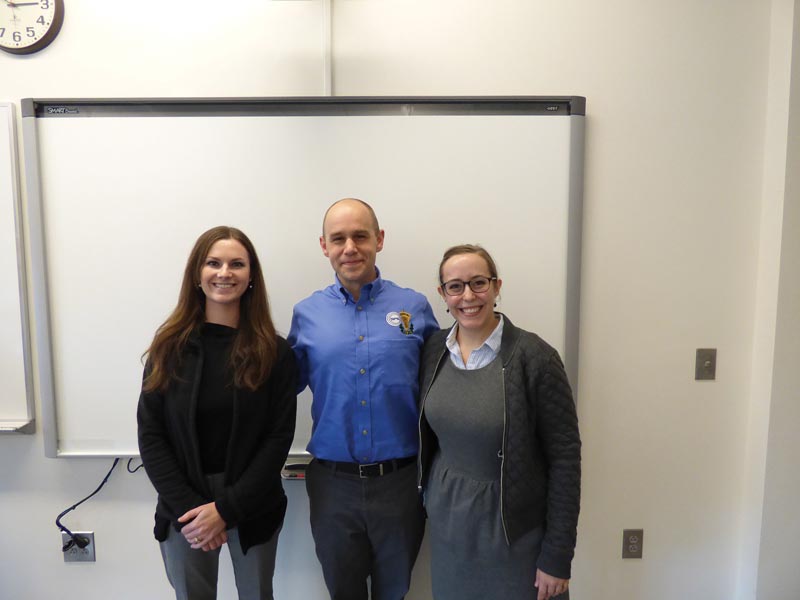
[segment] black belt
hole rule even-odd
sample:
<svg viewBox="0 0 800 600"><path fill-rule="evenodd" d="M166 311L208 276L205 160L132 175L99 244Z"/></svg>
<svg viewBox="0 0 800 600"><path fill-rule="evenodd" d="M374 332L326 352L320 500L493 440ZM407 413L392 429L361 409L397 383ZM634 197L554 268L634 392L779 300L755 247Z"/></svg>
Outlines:
<svg viewBox="0 0 800 600"><path fill-rule="evenodd" d="M416 457L405 457L407 458L395 459L386 461L367 464L361 464L349 462L342 462L320 459L316 459L317 463L329 469L353 475L357 475L362 478L368 478L379 477L391 473L416 462Z"/></svg>

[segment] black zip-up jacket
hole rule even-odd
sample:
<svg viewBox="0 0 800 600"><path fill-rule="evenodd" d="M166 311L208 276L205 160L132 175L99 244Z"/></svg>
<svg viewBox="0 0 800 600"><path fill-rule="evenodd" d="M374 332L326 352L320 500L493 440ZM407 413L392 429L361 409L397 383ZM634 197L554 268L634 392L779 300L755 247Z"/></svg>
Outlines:
<svg viewBox="0 0 800 600"><path fill-rule="evenodd" d="M294 354L285 339L278 337L277 358L269 377L256 391L235 388L233 420L224 475L225 488L219 496L212 497L201 464L196 422L198 391L203 365L203 353L199 335L192 335L179 365L179 372L165 393L153 392L140 394L137 414L139 451L146 471L158 494L154 533L157 540L165 541L170 522L177 532L183 525L176 520L188 510L213 501L228 528L238 527L242 551L269 540L283 521L287 502L280 475L293 439L296 419L295 364Z"/></svg>
<svg viewBox="0 0 800 600"><path fill-rule="evenodd" d="M499 355L503 363L504 423L501 474L501 516L507 543L512 543L526 533L542 525L544 529L542 547L536 566L548 575L569 579L576 540L580 498L580 439L575 405L565 371L557 351L536 335L518 328L504 315L504 325ZM421 364L420 469L420 486L426 483L431 463L438 447L437 440L425 417L424 403L431 386L443 363L449 356L445 343L449 330L441 330L430 337L424 346Z"/></svg>

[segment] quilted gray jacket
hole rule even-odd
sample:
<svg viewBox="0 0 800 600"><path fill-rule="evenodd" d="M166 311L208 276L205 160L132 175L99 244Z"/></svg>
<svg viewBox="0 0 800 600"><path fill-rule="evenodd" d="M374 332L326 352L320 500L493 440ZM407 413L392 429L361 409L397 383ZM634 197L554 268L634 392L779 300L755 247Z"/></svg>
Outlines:
<svg viewBox="0 0 800 600"><path fill-rule="evenodd" d="M580 440L575 405L565 371L557 351L536 335L515 327L505 315L500 352L503 365L505 415L501 470L501 516L507 543L511 543L538 526L544 527L544 537L537 567L546 573L559 578L569 578L576 540L580 495ZM430 337L425 344L421 366L420 467L420 487L425 484L432 459L437 449L437 441L425 418L424 403L431 386L444 360L449 360L445 341L449 330L441 330Z"/></svg>

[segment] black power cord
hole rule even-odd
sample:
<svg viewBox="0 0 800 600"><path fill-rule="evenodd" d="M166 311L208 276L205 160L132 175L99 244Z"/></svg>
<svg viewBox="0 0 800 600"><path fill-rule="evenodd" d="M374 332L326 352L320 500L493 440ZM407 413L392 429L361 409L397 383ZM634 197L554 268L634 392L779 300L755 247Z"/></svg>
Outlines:
<svg viewBox="0 0 800 600"><path fill-rule="evenodd" d="M73 510L78 506L88 500L99 492L108 480L113 471L121 458L115 458L113 463L110 469L96 490L86 497L70 507L61 512L57 517L55 521L56 526L70 537L70 540L62 546L62 552L69 550L73 545L77 545L81 549L86 547L91 541L87 538L73 533L65 526L59 520L69 512Z"/></svg>
<svg viewBox="0 0 800 600"><path fill-rule="evenodd" d="M127 462L127 471L132 474L136 472L140 469L143 468L143 463L142 463L134 469L131 469L132 462L135 458L129 458Z"/></svg>

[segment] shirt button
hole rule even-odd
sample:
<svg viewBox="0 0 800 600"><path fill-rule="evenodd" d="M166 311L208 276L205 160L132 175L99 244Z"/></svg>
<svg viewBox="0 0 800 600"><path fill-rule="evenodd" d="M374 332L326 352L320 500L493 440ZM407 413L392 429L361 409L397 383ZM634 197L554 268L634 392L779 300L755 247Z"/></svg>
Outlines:
<svg viewBox="0 0 800 600"><path fill-rule="evenodd" d="M368 435L368 431L369 430L365 429L361 431L364 436Z"/></svg>
<svg viewBox="0 0 800 600"><path fill-rule="evenodd" d="M362 375L366 373L366 370L363 368L359 371L361 375L362 373Z"/></svg>
<svg viewBox="0 0 800 600"><path fill-rule="evenodd" d="M364 310L363 309L363 307L359 305L358 307L357 305L357 310L360 311Z"/></svg>
<svg viewBox="0 0 800 600"><path fill-rule="evenodd" d="M362 400L361 403L362 406L366 406L367 405L367 401L366 400Z"/></svg>
<svg viewBox="0 0 800 600"><path fill-rule="evenodd" d="M364 340L364 336L363 335L359 335L358 339L359 341L363 341Z"/></svg>

